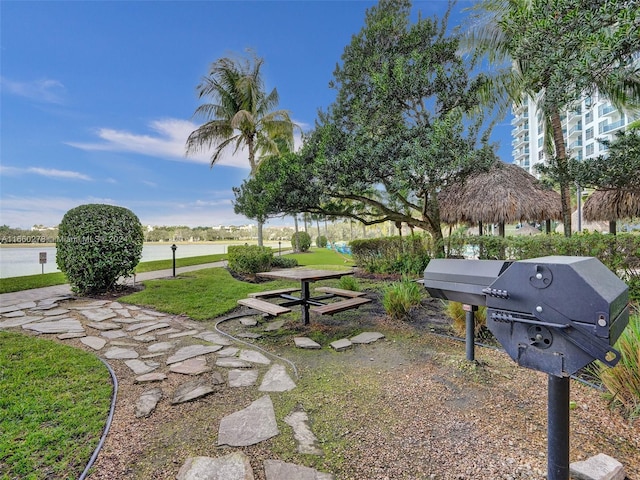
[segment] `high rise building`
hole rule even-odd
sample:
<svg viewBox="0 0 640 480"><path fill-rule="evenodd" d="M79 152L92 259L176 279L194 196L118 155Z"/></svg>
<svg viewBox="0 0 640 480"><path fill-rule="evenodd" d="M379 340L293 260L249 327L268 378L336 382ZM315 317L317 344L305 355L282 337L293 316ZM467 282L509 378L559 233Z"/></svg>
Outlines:
<svg viewBox="0 0 640 480"><path fill-rule="evenodd" d="M618 110L605 98L600 96L596 93L575 103L573 107L562 114L563 129L568 156L581 160L598 156L606 152L606 147L600 143L597 139L613 139L616 132L624 130L627 125L638 118L638 115L630 116ZM543 115L538 111L535 103L531 98L527 98L520 106L514 106L513 111L512 147L513 163L523 168L533 175L538 177L534 165L545 162L544 141L544 134L545 128Z"/></svg>

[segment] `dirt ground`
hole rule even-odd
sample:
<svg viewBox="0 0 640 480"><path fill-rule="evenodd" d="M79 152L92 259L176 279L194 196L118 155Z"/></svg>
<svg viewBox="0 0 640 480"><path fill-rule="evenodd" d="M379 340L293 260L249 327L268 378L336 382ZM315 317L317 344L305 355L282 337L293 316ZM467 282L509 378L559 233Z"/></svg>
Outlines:
<svg viewBox="0 0 640 480"><path fill-rule="evenodd" d="M476 347L476 364L465 361L465 344L442 336L449 332L439 301L429 300L405 322L389 320L377 300L358 310L327 317L313 316L309 328L292 319L278 334L255 341L260 347L295 362L299 375L294 393L271 394L281 434L273 439L240 449L250 456L256 480L264 480L262 460L272 458L310 466L335 475L336 480L440 479L447 480L546 479L546 410L547 380L544 374L515 366L511 359L497 349ZM263 395L256 387L235 388L221 387L215 393L197 401L173 406L165 398L148 418L136 419L132 412L137 398L149 386L134 385L132 373L125 367L116 368L119 384L117 407L109 434L89 479L173 479L188 456L221 456L235 449L217 447L217 430L221 418L242 408ZM599 391L572 380L571 399L576 404L570 413L571 430L570 461L579 461L599 453L609 454L624 464L629 480L640 480L640 422L630 423L610 408ZM345 352L335 352L326 343L321 350L303 351L294 347L292 337L319 333L329 338L352 331L379 331L387 337L371 345L357 345ZM312 429L325 453L324 457L296 454L291 429L282 421L289 407L299 405L309 414ZM241 330L237 319L223 323L220 328L231 333ZM162 388L170 390L179 380L175 373Z"/></svg>

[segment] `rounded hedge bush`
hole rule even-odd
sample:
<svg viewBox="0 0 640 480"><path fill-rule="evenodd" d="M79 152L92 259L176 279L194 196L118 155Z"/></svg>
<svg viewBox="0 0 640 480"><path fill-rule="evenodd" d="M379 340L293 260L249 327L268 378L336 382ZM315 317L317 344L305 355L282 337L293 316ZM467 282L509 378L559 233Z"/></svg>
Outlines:
<svg viewBox="0 0 640 480"><path fill-rule="evenodd" d="M304 252L308 251L311 245L311 237L307 232L303 231L298 232L293 234L291 240L291 244L295 251L300 252Z"/></svg>
<svg viewBox="0 0 640 480"><path fill-rule="evenodd" d="M319 248L325 248L327 245L328 241L326 236L321 236L323 235L316 237L316 246Z"/></svg>
<svg viewBox="0 0 640 480"><path fill-rule="evenodd" d="M56 243L57 250L56 259L58 267L66 276L74 292L83 294L104 293L115 288L120 277L132 275L141 257L144 237L142 226L137 216L126 208L102 204L87 204L71 209L65 214L59 227L59 236Z"/></svg>

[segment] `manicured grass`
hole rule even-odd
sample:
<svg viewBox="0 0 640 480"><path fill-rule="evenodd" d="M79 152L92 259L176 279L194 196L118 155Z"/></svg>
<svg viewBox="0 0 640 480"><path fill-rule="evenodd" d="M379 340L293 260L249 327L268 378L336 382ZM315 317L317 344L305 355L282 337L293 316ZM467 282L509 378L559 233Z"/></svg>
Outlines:
<svg viewBox="0 0 640 480"><path fill-rule="evenodd" d="M351 268L355 263L352 256L341 254L335 251L324 248L312 248L309 252L297 254L285 255L288 257L295 258L301 266L313 266L314 268L333 269L340 267Z"/></svg>
<svg viewBox="0 0 640 480"><path fill-rule="evenodd" d="M0 293L6 293L51 286L64 284L68 283L65 275L61 272L57 272L53 273L49 273L25 276L4 278L0 279Z"/></svg>
<svg viewBox="0 0 640 480"><path fill-rule="evenodd" d="M176 267L182 267L216 262L224 260L227 258L227 254L211 254L213 255L198 256L194 257L180 258L176 258ZM140 273L167 269L171 269L173 266L173 262L172 258L167 260L159 260L139 263L136 269L136 273Z"/></svg>
<svg viewBox="0 0 640 480"><path fill-rule="evenodd" d="M64 284L68 283L65 275L61 272L26 276L14 277L0 279L0 293L6 293ZM215 254L211 255L182 258L176 259L176 267L182 267L217 262L226 259L227 254ZM136 273L141 273L145 272L169 269L173 268L173 259L161 260L139 263L136 269Z"/></svg>
<svg viewBox="0 0 640 480"><path fill-rule="evenodd" d="M239 281L232 277L226 269L220 268L200 270L179 275L175 278L144 281L145 290L120 298L121 302L147 306L165 312L175 314L184 314L196 320L205 320L218 317L238 307L237 300L244 298L250 293L255 292L297 286L297 282L279 281L273 281L257 284Z"/></svg>
<svg viewBox="0 0 640 480"><path fill-rule="evenodd" d="M0 479L76 479L83 471L97 445L106 423L111 400L112 386L111 379L107 369L98 358L86 352L48 340L0 331L0 420Z"/></svg>

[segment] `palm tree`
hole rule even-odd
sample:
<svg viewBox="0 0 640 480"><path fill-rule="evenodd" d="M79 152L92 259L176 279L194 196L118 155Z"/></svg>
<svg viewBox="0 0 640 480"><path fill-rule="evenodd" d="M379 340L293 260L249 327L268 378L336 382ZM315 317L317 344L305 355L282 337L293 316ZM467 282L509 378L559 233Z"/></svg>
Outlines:
<svg viewBox="0 0 640 480"><path fill-rule="evenodd" d="M261 70L264 60L256 56L254 52L250 52L247 58L231 58L223 57L212 63L208 74L197 87L198 97L210 99L212 103L204 103L195 110L194 117L202 117L206 121L190 134L186 143L186 155L214 148L211 157L211 168L218 161L225 150L232 147L234 155L246 147L251 177L255 174L260 159L266 155L279 153L278 144L283 142L293 149L293 124L287 110L275 110L280 99L275 88L269 93L265 93ZM263 246L262 231L262 222L258 222L258 244Z"/></svg>
<svg viewBox="0 0 640 480"><path fill-rule="evenodd" d="M560 184L565 235L571 236L571 208L570 193L571 179L568 173L568 161L560 113L583 96L598 92L608 98L617 108L624 110L637 107L640 96L640 79L637 56L640 51L640 16L632 2L620 0L484 0L477 7L485 17L472 28L467 38L469 44L488 56L489 61L508 66L495 76L494 83L507 100L518 104L527 96L535 100L545 120L547 141L553 155L553 171Z"/></svg>

